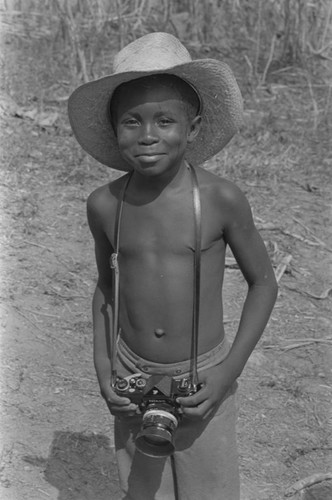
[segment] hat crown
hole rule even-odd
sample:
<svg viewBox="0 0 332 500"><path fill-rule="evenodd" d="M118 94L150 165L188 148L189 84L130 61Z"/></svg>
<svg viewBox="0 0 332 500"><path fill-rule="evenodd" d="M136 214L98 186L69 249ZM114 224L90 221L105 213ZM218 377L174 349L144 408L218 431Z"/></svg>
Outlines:
<svg viewBox="0 0 332 500"><path fill-rule="evenodd" d="M113 69L114 74L135 71L157 71L170 68L179 65L187 63L192 61L190 54L177 38L170 34L157 32L146 35L136 40L125 47L118 53L114 60Z"/></svg>

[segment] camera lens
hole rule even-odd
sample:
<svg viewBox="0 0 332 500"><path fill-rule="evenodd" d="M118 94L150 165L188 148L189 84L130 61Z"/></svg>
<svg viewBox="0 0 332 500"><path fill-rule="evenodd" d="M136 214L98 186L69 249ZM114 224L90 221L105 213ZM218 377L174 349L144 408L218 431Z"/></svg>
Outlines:
<svg viewBox="0 0 332 500"><path fill-rule="evenodd" d="M144 413L143 418L142 427L136 438L136 445L137 449L146 455L153 457L165 457L171 455L174 451L174 433L178 425L178 421L175 415L167 411L153 408L155 409L149 409Z"/></svg>
<svg viewBox="0 0 332 500"><path fill-rule="evenodd" d="M151 435L146 435L145 438L145 440L149 443L153 445L163 445L169 443L163 437Z"/></svg>

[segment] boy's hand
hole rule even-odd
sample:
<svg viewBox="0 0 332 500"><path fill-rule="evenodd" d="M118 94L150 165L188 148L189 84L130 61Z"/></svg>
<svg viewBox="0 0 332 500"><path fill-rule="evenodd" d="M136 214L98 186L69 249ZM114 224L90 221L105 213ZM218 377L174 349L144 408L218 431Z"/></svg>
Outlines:
<svg viewBox="0 0 332 500"><path fill-rule="evenodd" d="M193 419L207 419L216 411L229 390L236 379L236 377L231 375L230 369L225 361L220 364L211 368L202 371L199 376L199 382L202 386L197 393L191 396L178 398L177 401L181 406L184 416Z"/></svg>
<svg viewBox="0 0 332 500"><path fill-rule="evenodd" d="M113 416L121 417L125 418L126 417L131 417L137 415L138 406L131 402L129 398L117 395L110 385L103 388L101 386L101 395L105 400L108 407L110 411Z"/></svg>

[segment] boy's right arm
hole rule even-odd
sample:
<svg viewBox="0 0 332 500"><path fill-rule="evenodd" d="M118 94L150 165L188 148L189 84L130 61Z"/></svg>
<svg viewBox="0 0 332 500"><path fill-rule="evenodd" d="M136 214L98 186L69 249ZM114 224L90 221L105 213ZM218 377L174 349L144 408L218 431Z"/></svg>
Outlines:
<svg viewBox="0 0 332 500"><path fill-rule="evenodd" d="M100 204L96 192L89 196L87 207L87 213L89 226L95 242L95 254L98 273L98 280L93 298L92 310L93 316L93 335L94 363L100 387L101 393L113 415L128 415L135 414L136 409L136 405L130 403L129 399L116 395L111 386L111 348L110 341L112 329L112 322L113 316L111 303L112 301L112 272L110 266L110 258L113 251L112 246L107 237L103 228L103 214L99 207Z"/></svg>

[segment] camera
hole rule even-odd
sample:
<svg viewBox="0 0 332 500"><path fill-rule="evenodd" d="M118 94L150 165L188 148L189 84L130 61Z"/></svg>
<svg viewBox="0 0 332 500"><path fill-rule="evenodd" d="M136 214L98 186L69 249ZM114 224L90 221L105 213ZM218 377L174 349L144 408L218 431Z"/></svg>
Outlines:
<svg viewBox="0 0 332 500"><path fill-rule="evenodd" d="M148 378L144 378L139 374L123 378L117 377L113 386L114 391L119 395L129 398L131 402L137 404L143 416L141 428L137 435L135 443L137 449L146 455L153 457L165 457L171 455L174 451L174 438L176 429L181 418L181 411L176 399L194 394L198 390L192 383L190 379L184 378L178 380L168 376L162 375L153 375Z"/></svg>

